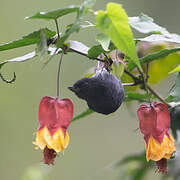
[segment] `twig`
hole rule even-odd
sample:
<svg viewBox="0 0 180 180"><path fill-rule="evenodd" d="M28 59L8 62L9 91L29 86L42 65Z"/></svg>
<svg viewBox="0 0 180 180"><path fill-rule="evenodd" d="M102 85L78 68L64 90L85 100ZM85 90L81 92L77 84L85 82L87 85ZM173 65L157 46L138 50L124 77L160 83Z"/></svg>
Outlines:
<svg viewBox="0 0 180 180"><path fill-rule="evenodd" d="M150 106L152 104L151 101L151 100L148 89L147 84L146 78L144 76L143 71L142 73L138 67L138 70L141 75L141 76L143 79L144 84L146 92L147 92L149 102Z"/></svg>
<svg viewBox="0 0 180 180"><path fill-rule="evenodd" d="M157 95L157 91L156 93L147 83L147 87L150 92L152 92L152 94L154 94L158 99L169 107L172 107L169 103L165 102L165 101L158 93Z"/></svg>
<svg viewBox="0 0 180 180"><path fill-rule="evenodd" d="M126 69L124 72L131 77L134 81L134 83L128 83L122 84L126 86L131 86L141 84L145 83L144 82L140 80L134 75L128 71ZM172 105L166 102L165 101L160 95L156 92L146 83L147 89L154 95L155 95L157 99L158 99L169 107L172 107Z"/></svg>
<svg viewBox="0 0 180 180"><path fill-rule="evenodd" d="M72 49L71 50L71 46L69 49L74 52L76 52L76 53L86 57L90 59L86 53L83 53L79 51ZM97 57L97 58L94 59L101 62L105 62L105 60ZM92 60L94 60L93 58Z"/></svg>
<svg viewBox="0 0 180 180"><path fill-rule="evenodd" d="M124 72L132 78L134 82L138 82L139 80L137 77L125 69Z"/></svg>
<svg viewBox="0 0 180 180"><path fill-rule="evenodd" d="M60 57L58 69L57 76L57 93L56 94L58 98L60 94L59 90L60 78L60 71L63 57L64 53L64 51L63 51Z"/></svg>
<svg viewBox="0 0 180 180"><path fill-rule="evenodd" d="M60 34L58 24L57 19L55 19L55 23L57 31L58 39L60 38Z"/></svg>

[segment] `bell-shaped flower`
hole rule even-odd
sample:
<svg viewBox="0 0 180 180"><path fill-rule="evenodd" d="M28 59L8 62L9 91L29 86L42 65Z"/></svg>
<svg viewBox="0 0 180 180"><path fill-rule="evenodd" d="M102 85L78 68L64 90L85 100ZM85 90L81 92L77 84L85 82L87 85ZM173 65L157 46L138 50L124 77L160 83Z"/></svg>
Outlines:
<svg viewBox="0 0 180 180"><path fill-rule="evenodd" d="M148 105L142 104L139 108L137 112L140 123L140 129L143 134L144 134L144 138L146 143L146 157L147 161L151 160L156 161L156 163L158 167L158 171L160 172L167 173L167 159L170 159L172 155L175 151L174 140L170 133L169 135L170 123L170 116L168 111L168 107L163 103L160 103L154 102L150 105Z"/></svg>
<svg viewBox="0 0 180 180"><path fill-rule="evenodd" d="M43 150L44 156L44 163L48 164L52 164L54 163L54 159L56 156L58 151L64 153L64 150L67 146L69 142L69 136L67 130L68 127L72 120L73 114L73 104L71 100L67 98L59 100L58 97L53 98L53 97L44 96L42 99L39 106L38 119L40 125L36 134L36 138L35 142L33 142L36 146L36 148L39 148Z"/></svg>

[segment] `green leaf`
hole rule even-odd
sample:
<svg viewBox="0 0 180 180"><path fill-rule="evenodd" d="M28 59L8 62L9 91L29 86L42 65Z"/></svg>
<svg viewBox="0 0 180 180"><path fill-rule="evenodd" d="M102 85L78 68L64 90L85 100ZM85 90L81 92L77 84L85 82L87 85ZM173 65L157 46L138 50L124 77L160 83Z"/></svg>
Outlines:
<svg viewBox="0 0 180 180"><path fill-rule="evenodd" d="M137 55L136 48L131 29L128 23L128 17L125 11L121 6L120 4L112 3L108 3L106 9L108 11L98 11L96 16L97 26L103 33L107 35L118 49L122 51L125 55L129 57L131 61L133 61L139 68L142 71Z"/></svg>
<svg viewBox="0 0 180 180"><path fill-rule="evenodd" d="M38 44L36 43L40 42L40 34L41 30L43 30L44 34L45 34L46 38L50 38L54 36L57 33L55 32L50 30L46 28L45 28L38 31L35 31L32 33L22 37L21 39L17 40L4 44L0 45L0 51L8 50L10 49L22 47L27 46L34 44Z"/></svg>
<svg viewBox="0 0 180 180"><path fill-rule="evenodd" d="M39 163L40 164L30 166L24 170L22 178L19 180L47 180L48 175L51 173L52 169L52 168L49 167Z"/></svg>
<svg viewBox="0 0 180 180"><path fill-rule="evenodd" d="M0 68L1 70L2 66L6 63L0 63Z"/></svg>
<svg viewBox="0 0 180 180"><path fill-rule="evenodd" d="M90 8L94 5L95 1L96 0L86 0L88 1L84 1L84 2L80 7L78 11L77 16L75 21L69 29L67 29L67 31L61 36L62 37L58 39L56 44L57 48L61 48L62 47L64 43L72 33L77 32L79 31L81 27L80 24L83 20L85 15L88 13Z"/></svg>
<svg viewBox="0 0 180 180"><path fill-rule="evenodd" d="M180 65L179 65L171 71L170 70L169 74L173 73L178 72L180 71Z"/></svg>
<svg viewBox="0 0 180 180"><path fill-rule="evenodd" d="M90 109L88 109L84 111L72 119L72 121L76 121L77 120L85 117L93 113L94 113L94 111Z"/></svg>
<svg viewBox="0 0 180 180"><path fill-rule="evenodd" d="M86 10L85 14L86 13L89 11L90 7L91 8L95 5L96 1L97 0L85 0L82 4L81 8L85 8Z"/></svg>
<svg viewBox="0 0 180 180"><path fill-rule="evenodd" d="M152 42L156 42L160 41L165 42L163 41L167 42L180 44L180 36L176 34L172 34L169 36L168 37L164 35L154 34L149 36L148 36L144 38L140 38L136 39L139 41Z"/></svg>
<svg viewBox="0 0 180 180"><path fill-rule="evenodd" d="M82 43L81 42L69 40L70 41L66 41L66 44L69 48L67 52L75 52L85 56L87 56L89 48L90 47L88 47ZM62 53L62 49L61 48L57 48L49 47L48 50L48 52L50 55L49 59L46 61L44 67L50 62L55 55L60 54Z"/></svg>
<svg viewBox="0 0 180 180"><path fill-rule="evenodd" d="M141 64L146 63L148 63L154 60L160 59L165 57L172 53L180 51L180 48L175 48L171 49L164 49L158 52L150 54L142 58L140 58L140 62ZM134 64L131 60L131 62L127 63L127 67L129 71L130 69L130 71L136 67L135 62Z"/></svg>
<svg viewBox="0 0 180 180"><path fill-rule="evenodd" d="M108 49L110 44L110 40L108 36L102 33L98 34L97 33L96 40L101 44L102 48L106 51L109 51L109 49Z"/></svg>
<svg viewBox="0 0 180 180"><path fill-rule="evenodd" d="M160 33L166 36L171 36L171 34L164 28L158 25L153 22L154 20L150 17L144 14L140 14L139 16L135 17L129 17L129 23L131 26L131 27L140 32L143 33L147 34L148 33Z"/></svg>
<svg viewBox="0 0 180 180"><path fill-rule="evenodd" d="M178 137L180 130L180 106L178 106L176 107L172 109L171 108L170 114L171 124L171 128L173 135L174 138L179 141L180 139L177 139L180 137Z"/></svg>
<svg viewBox="0 0 180 180"><path fill-rule="evenodd" d="M101 45L96 45L92 47L88 50L88 56L90 59L94 59L98 57L103 51L104 53L104 51Z"/></svg>
<svg viewBox="0 0 180 180"><path fill-rule="evenodd" d="M96 26L92 23L88 21L86 21L84 22L88 24L83 24L79 25L82 27L80 28L85 28L94 27Z"/></svg>
<svg viewBox="0 0 180 180"><path fill-rule="evenodd" d="M78 41L69 40L67 41L66 42L67 46L69 47L68 52L77 52L75 53L81 54L85 56L89 55L88 54L89 47L88 47L84 44ZM57 48L50 47L49 46L48 51L50 55L51 56L55 54L60 54L62 53L62 49L59 48L57 51Z"/></svg>
<svg viewBox="0 0 180 180"><path fill-rule="evenodd" d="M127 156L121 160L115 163L114 167L115 165L115 167L120 166L133 161L141 162L145 163L143 162L146 162L146 157L145 152L141 152L143 153L139 153Z"/></svg>
<svg viewBox="0 0 180 180"><path fill-rule="evenodd" d="M179 72L176 78L175 83L172 89L171 90L170 94L171 98L171 101L176 102L180 101L180 74Z"/></svg>
<svg viewBox="0 0 180 180"><path fill-rule="evenodd" d="M112 74L114 74L118 79L122 79L121 78L124 72L124 64L123 63L119 63L119 62L115 60L114 62L113 60L112 69Z"/></svg>
<svg viewBox="0 0 180 180"><path fill-rule="evenodd" d="M39 12L32 16L24 18L27 19L43 19L47 20L56 19L63 16L71 13L76 12L79 10L79 7L75 6L71 6L69 7L60 9L52 10L54 11L44 12Z"/></svg>
<svg viewBox="0 0 180 180"><path fill-rule="evenodd" d="M36 56L36 52L34 51L32 52L27 54L23 56L15 58L8 60L3 61L5 62L0 63L0 69L1 69L3 65L9 62L23 62L31 59L35 57Z"/></svg>
<svg viewBox="0 0 180 180"><path fill-rule="evenodd" d="M37 46L37 51L35 52L40 53L40 58L43 59L47 56L48 52L47 40L43 31L42 29L40 32L40 41Z"/></svg>
<svg viewBox="0 0 180 180"><path fill-rule="evenodd" d="M142 165L141 167L134 169L134 170L131 176L132 176L131 179L134 180L143 180L146 174L148 169L147 168L146 166Z"/></svg>
<svg viewBox="0 0 180 180"><path fill-rule="evenodd" d="M124 101L128 102L129 101L136 100L140 102L147 102L148 101L148 97L150 97L146 94L143 94L131 92L126 92L125 100Z"/></svg>
<svg viewBox="0 0 180 180"><path fill-rule="evenodd" d="M86 57L88 53L89 47L88 47L82 43L81 42L69 40L69 41L66 42L69 44L69 51L72 52L70 51L74 52L72 51L76 52L81 53L79 54L86 55Z"/></svg>

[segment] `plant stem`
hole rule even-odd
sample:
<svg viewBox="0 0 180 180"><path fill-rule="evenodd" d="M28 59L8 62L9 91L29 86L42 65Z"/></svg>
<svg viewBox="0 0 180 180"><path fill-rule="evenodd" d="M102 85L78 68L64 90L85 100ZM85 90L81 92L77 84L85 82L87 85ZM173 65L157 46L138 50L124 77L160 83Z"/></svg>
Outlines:
<svg viewBox="0 0 180 180"><path fill-rule="evenodd" d="M146 92L147 92L149 103L151 106L151 100L148 89L147 84L146 78L144 76L143 71L142 73L138 67L138 70L141 75L141 76L143 79L144 84Z"/></svg>
<svg viewBox="0 0 180 180"><path fill-rule="evenodd" d="M56 94L58 98L60 95L59 87L60 83L60 71L63 57L64 53L64 51L63 51L60 57L58 69L57 76L57 93Z"/></svg>
<svg viewBox="0 0 180 180"><path fill-rule="evenodd" d="M134 82L139 82L139 79L134 75L125 69L124 72L133 79Z"/></svg>
<svg viewBox="0 0 180 180"><path fill-rule="evenodd" d="M157 95L157 91L156 93L147 83L147 87L150 92L152 92L152 94L154 94L158 99L169 107L171 107L171 105L169 103L165 102L165 101L158 93Z"/></svg>
<svg viewBox="0 0 180 180"><path fill-rule="evenodd" d="M72 49L71 50L71 46L69 49L74 52L78 54L82 55L88 58L88 55L85 53L83 53L79 51ZM94 59L101 62L105 62L106 61L102 59L97 57L97 58Z"/></svg>
<svg viewBox="0 0 180 180"><path fill-rule="evenodd" d="M57 19L55 19L55 23L57 31L58 39L60 38L60 34L58 24Z"/></svg>
<svg viewBox="0 0 180 180"><path fill-rule="evenodd" d="M140 81L135 75L126 70L124 72L131 77L134 81L134 83L126 83L123 85L127 86L131 86L140 84L144 83L144 81ZM155 95L157 99L158 99L169 107L172 107L169 103L165 102L165 100L156 92L146 83L146 86L149 91L154 95Z"/></svg>

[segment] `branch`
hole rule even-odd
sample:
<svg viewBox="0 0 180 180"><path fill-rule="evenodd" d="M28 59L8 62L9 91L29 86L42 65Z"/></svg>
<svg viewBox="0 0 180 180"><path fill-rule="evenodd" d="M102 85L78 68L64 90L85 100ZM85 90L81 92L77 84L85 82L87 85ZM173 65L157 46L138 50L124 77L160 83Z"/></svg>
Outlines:
<svg viewBox="0 0 180 180"><path fill-rule="evenodd" d="M152 94L154 94L158 99L169 107L172 107L172 105L166 102L165 101L158 93L157 95L157 91L156 93L147 83L147 87L150 92L152 92Z"/></svg>
<svg viewBox="0 0 180 180"><path fill-rule="evenodd" d="M124 70L125 73L131 77L134 81L134 83L125 83L125 86L132 86L140 84L144 84L144 81L143 81L138 78L133 74L126 70L125 72ZM169 107L172 107L172 105L166 102L165 101L160 95L156 92L146 83L146 86L149 91L154 95L155 95L157 99L158 99Z"/></svg>

